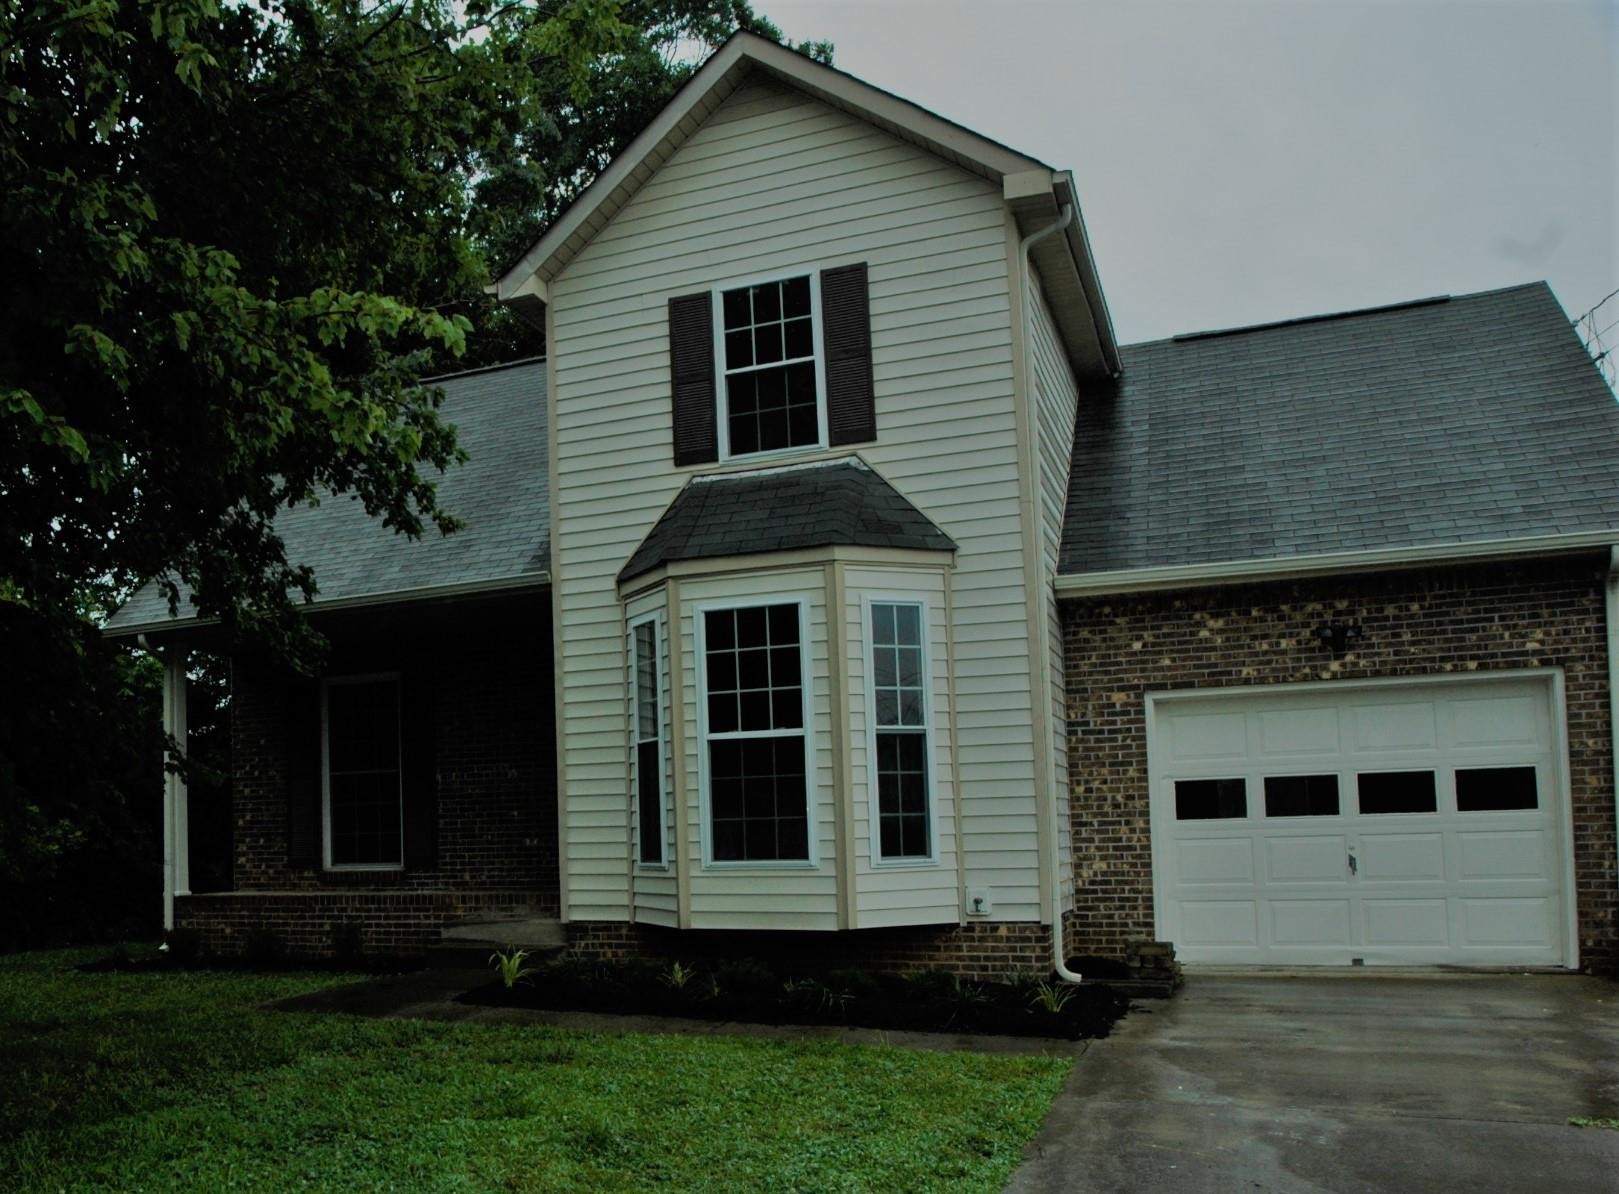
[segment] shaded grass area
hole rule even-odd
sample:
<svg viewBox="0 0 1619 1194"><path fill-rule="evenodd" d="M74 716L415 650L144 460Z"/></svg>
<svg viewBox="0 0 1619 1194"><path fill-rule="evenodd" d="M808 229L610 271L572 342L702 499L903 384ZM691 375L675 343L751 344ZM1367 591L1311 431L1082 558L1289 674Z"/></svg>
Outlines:
<svg viewBox="0 0 1619 1194"><path fill-rule="evenodd" d="M0 1172L8 1189L239 1189L630 1190L658 1184L675 1189L852 1190L998 1190L1042 1119L1071 1063L1064 1059L924 1053L802 1042L590 1034L538 1027L459 1025L259 1012L258 1003L331 985L333 975L74 972L93 953L61 951L0 957Z"/></svg>

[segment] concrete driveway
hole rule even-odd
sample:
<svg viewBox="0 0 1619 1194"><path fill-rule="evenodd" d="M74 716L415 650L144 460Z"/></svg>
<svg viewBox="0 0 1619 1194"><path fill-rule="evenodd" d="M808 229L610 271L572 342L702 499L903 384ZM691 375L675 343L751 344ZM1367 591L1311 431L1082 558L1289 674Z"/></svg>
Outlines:
<svg viewBox="0 0 1619 1194"><path fill-rule="evenodd" d="M1193 976L1173 1001L1140 1003L1112 1038L1090 1045L1008 1189L1019 1192L1332 1191L1538 1191L1619 1193L1619 1131L1568 1126L1570 1116L1619 1117L1619 983L1574 976L1503 974L1396 976L1354 973L1317 976Z"/></svg>

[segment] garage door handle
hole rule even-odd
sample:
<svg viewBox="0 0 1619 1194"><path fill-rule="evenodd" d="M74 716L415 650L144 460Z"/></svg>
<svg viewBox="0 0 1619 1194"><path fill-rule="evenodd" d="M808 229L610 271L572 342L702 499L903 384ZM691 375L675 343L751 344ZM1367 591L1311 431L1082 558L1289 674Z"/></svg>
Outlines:
<svg viewBox="0 0 1619 1194"><path fill-rule="evenodd" d="M1358 863L1355 853L1349 853L1347 857L1350 873L1353 875L1358 873Z"/></svg>

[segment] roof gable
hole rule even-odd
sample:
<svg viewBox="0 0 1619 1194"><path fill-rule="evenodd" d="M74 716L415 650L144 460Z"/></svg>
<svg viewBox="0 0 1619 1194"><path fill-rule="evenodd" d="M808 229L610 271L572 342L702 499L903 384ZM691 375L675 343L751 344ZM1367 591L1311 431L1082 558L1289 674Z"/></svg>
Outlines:
<svg viewBox="0 0 1619 1194"><path fill-rule="evenodd" d="M1052 224L1069 207L1074 211L1061 236L1051 237L1035 247L1034 258L1058 317L1064 346L1080 373L1115 372L1117 348L1085 231L1072 175L936 115L926 109L755 34L739 30L702 65L668 103L523 256L488 291L500 301L524 311L548 303L550 284L749 75L759 74L800 91L997 185L1022 234Z"/></svg>

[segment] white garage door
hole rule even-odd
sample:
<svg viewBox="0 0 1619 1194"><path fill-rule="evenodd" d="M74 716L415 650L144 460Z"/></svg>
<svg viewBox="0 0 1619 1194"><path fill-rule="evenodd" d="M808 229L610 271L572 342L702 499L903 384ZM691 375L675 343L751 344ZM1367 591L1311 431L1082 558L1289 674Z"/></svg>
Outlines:
<svg viewBox="0 0 1619 1194"><path fill-rule="evenodd" d="M1415 683L1298 685L1197 694L1159 694L1148 699L1151 800L1158 930L1185 961L1246 964L1572 965L1562 767L1551 675Z"/></svg>

